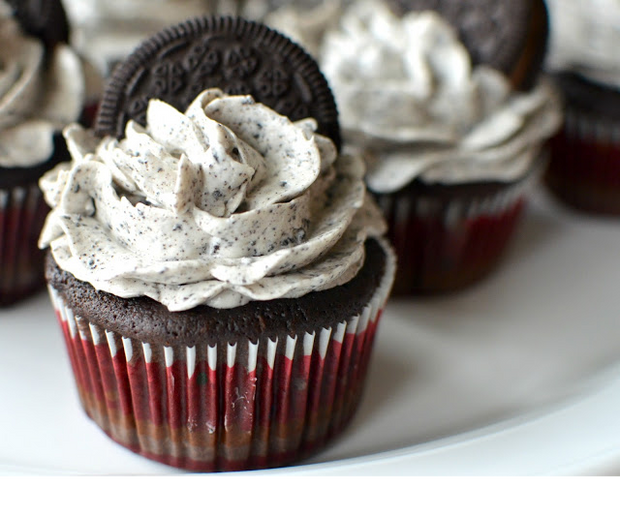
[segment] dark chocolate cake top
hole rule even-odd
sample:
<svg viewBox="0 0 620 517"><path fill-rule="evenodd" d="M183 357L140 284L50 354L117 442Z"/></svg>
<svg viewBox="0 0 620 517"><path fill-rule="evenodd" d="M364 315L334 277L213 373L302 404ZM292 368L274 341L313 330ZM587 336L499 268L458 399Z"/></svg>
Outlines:
<svg viewBox="0 0 620 517"><path fill-rule="evenodd" d="M324 291L311 293L299 298L252 302L243 306L232 309L218 309L202 305L187 311L170 312L161 304L146 297L122 298L94 289L90 284L80 281L57 266L51 254L47 254L46 276L49 282L76 314L85 317L88 321L125 336L154 344L170 346L194 346L206 343L213 344L235 343L241 337L255 342L261 337L284 339L288 336L299 335L322 327L329 328L360 313L369 302L381 283L387 269L387 256L381 245L373 239L366 242L366 259L363 267L353 280L343 285Z"/></svg>

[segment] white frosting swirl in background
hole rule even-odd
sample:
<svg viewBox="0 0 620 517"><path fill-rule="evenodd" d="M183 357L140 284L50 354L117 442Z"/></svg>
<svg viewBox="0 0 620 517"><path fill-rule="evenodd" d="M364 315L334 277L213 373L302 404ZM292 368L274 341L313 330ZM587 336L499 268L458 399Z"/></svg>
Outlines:
<svg viewBox="0 0 620 517"><path fill-rule="evenodd" d="M149 102L146 129L130 120L122 142L109 137L99 141L75 124L65 131L73 162L59 165L39 182L52 209L41 236L40 247L50 246L58 266L98 289L123 297L149 296L176 312L204 304L222 309L242 305L249 301L296 297L346 283L356 275L365 260L364 243L368 235L381 235L386 225L365 190L363 161L351 154L338 157L332 141L315 133L316 124L312 118L294 123L247 96L226 96L219 90L206 90L183 114L159 100Z"/></svg>
<svg viewBox="0 0 620 517"><path fill-rule="evenodd" d="M548 63L549 68L557 70L572 70L592 79L612 87L620 88L620 60L617 55L620 44L620 0L547 0L551 21L551 33Z"/></svg>
<svg viewBox="0 0 620 517"><path fill-rule="evenodd" d="M300 2L294 2L267 13L262 21L269 26L285 34L291 39L302 46L310 54L316 57L320 56L321 48L326 32L337 28L344 9L343 0L323 0L316 5L309 6L298 5Z"/></svg>
<svg viewBox="0 0 620 517"><path fill-rule="evenodd" d="M327 33L322 52L322 67L335 93L346 141L356 144L367 152L371 166L367 180L372 191L385 192L397 191L418 177L424 182L457 183L492 180L511 181L527 174L537 161L543 141L555 132L561 120L561 109L558 97L549 84L543 82L530 93L513 93L507 79L499 72L484 66L472 67L469 55L452 28L434 12L410 13L398 19L381 3L371 1L357 3L342 16L340 30Z"/></svg>
<svg viewBox="0 0 620 517"><path fill-rule="evenodd" d="M98 83L98 75L67 45L58 44L48 57L41 40L25 34L11 15L11 10L5 2L0 1L0 167L29 167L43 163L50 159L54 151L53 136L67 124L78 120L89 96L97 94L93 91Z"/></svg>
<svg viewBox="0 0 620 517"><path fill-rule="evenodd" d="M177 24L193 17L214 13L234 14L238 12L242 3L237 0L63 0L73 28L71 42L93 61L103 73L109 73L116 62L123 59L145 40L164 28Z"/></svg>

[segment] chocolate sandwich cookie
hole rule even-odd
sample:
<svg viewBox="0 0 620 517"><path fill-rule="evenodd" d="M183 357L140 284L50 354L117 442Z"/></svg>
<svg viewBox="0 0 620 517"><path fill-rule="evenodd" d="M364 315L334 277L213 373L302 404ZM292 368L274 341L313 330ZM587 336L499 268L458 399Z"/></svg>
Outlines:
<svg viewBox="0 0 620 517"><path fill-rule="evenodd" d="M457 31L462 42L469 51L474 65L486 64L504 73L516 88L525 90L531 88L540 70L546 51L549 25L547 11L543 0L387 0L391 7L396 13L401 15L410 11L434 10L447 20Z"/></svg>
<svg viewBox="0 0 620 517"><path fill-rule="evenodd" d="M12 7L15 17L20 23L23 29L28 33L41 39L48 48L52 48L58 43L67 43L69 40L69 26L66 13L60 0L7 0L8 4Z"/></svg>
<svg viewBox="0 0 620 517"><path fill-rule="evenodd" d="M339 146L340 136L337 108L331 91L317 64L302 48L279 33L259 23L233 17L208 16L194 19L164 30L145 42L123 63L116 68L104 93L95 129L98 135L111 135L122 139L127 121L132 119L144 125L146 121L146 111L149 99L155 98L165 101L181 111L185 110L200 92L208 88L219 88L229 94L250 94L257 101L294 120L312 117L318 121L318 132L329 137Z"/></svg>

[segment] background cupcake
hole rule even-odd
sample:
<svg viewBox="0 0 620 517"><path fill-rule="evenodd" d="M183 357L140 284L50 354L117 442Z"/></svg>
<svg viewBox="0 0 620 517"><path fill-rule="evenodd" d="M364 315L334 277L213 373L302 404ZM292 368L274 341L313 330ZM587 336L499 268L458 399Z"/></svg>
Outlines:
<svg viewBox="0 0 620 517"><path fill-rule="evenodd" d="M560 104L553 88L537 78L546 43L546 12L541 2L494 2L492 6L477 2L391 2L367 1L354 3L345 10L336 29L328 29L319 50L321 65L335 93L343 128L343 141L362 150L368 162L367 182L388 219L390 237L400 258L395 292L430 292L447 291L467 286L488 274L498 263L514 231L527 195L547 163L543 145L560 123Z"/></svg>
<svg viewBox="0 0 620 517"><path fill-rule="evenodd" d="M82 120L85 124L98 96L99 76L61 39L69 34L62 8L57 2L46 2L34 11L28 2L12 3L0 1L0 124L0 305L11 304L43 286L42 256L37 247L37 241L47 210L37 184L39 176L67 157L68 153L60 132L66 123Z"/></svg>
<svg viewBox="0 0 620 517"><path fill-rule="evenodd" d="M315 451L340 432L351 418L359 400L377 325L393 280L394 258L382 236L386 225L364 187L364 163L352 154L337 155L334 98L314 62L297 46L261 25L230 18L203 18L164 31L148 41L116 71L105 94L96 129L103 139L74 125L66 131L73 163L59 165L40 182L53 209L41 237L41 246L51 248L46 270L52 298L62 326L82 403L89 416L118 443L149 458L186 469L209 471L247 469L287 464ZM217 87L194 93L201 80L233 91L229 95ZM136 112L136 99L150 99L142 112ZM290 112L285 117L259 100ZM161 72L177 70L163 82ZM201 45L210 34L208 49Z"/></svg>
<svg viewBox="0 0 620 517"><path fill-rule="evenodd" d="M595 0L591 2L561 1L549 0L552 25L552 42L548 65L564 97L566 117L562 130L554 140L551 165L545 177L546 183L559 200L575 208L597 214L620 215L620 63L615 50L620 40L618 36L620 29L620 4L612 0Z"/></svg>

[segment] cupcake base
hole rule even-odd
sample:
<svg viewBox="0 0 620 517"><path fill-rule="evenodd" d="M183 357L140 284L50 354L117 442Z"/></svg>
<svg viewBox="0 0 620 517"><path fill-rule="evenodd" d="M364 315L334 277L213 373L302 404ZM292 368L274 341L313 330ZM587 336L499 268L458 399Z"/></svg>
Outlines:
<svg viewBox="0 0 620 517"><path fill-rule="evenodd" d="M58 163L67 160L70 156L61 133L54 136L54 153L48 161L31 167L21 168L0 168L0 306L6 306L17 302L44 288L45 284L44 271L44 253L38 249L38 240L49 209L38 186L39 178Z"/></svg>
<svg viewBox="0 0 620 517"><path fill-rule="evenodd" d="M451 292L468 287L484 278L498 266L511 239L526 203L526 195L538 175L531 174L522 180L509 184L496 183L450 186L426 186L417 182L396 193L378 195L377 200L388 222L389 227L388 236L394 247L399 262L394 287L394 295L430 294Z"/></svg>
<svg viewBox="0 0 620 517"><path fill-rule="evenodd" d="M589 82L574 73L557 74L554 78L565 97L565 118L562 130L551 142L551 161L550 166L544 178L546 185L552 194L562 203L577 210L599 215L616 216L620 215L620 123L620 95L617 91Z"/></svg>
<svg viewBox="0 0 620 517"><path fill-rule="evenodd" d="M563 131L552 140L552 160L545 178L545 184L558 200L573 208L594 214L614 216L620 216L620 128L614 132L606 124L580 123L577 118L579 115L568 112Z"/></svg>
<svg viewBox="0 0 620 517"><path fill-rule="evenodd" d="M41 289L45 284L43 269L43 252L38 249L37 242L47 214L49 210L36 183L29 186L21 186L5 189L0 189L0 306L5 306L21 300Z"/></svg>
<svg viewBox="0 0 620 517"><path fill-rule="evenodd" d="M124 300L102 293L60 271L50 257L47 268L50 294L64 335L80 398L86 412L114 441L147 458L176 467L197 471L229 471L284 466L316 452L331 438L341 432L352 417L360 399L377 326L393 280L394 262L388 247L373 240L368 247L368 260L359 275L347 285L294 300L275 300L223 311L204 307L184 313L166 313L181 322L162 321L159 304L146 299ZM133 309L141 307L146 319L133 325L124 316L139 317ZM144 331L157 320L161 327ZM185 328L180 336L176 323ZM346 296L358 295L353 303ZM125 313L113 315L122 306Z"/></svg>

